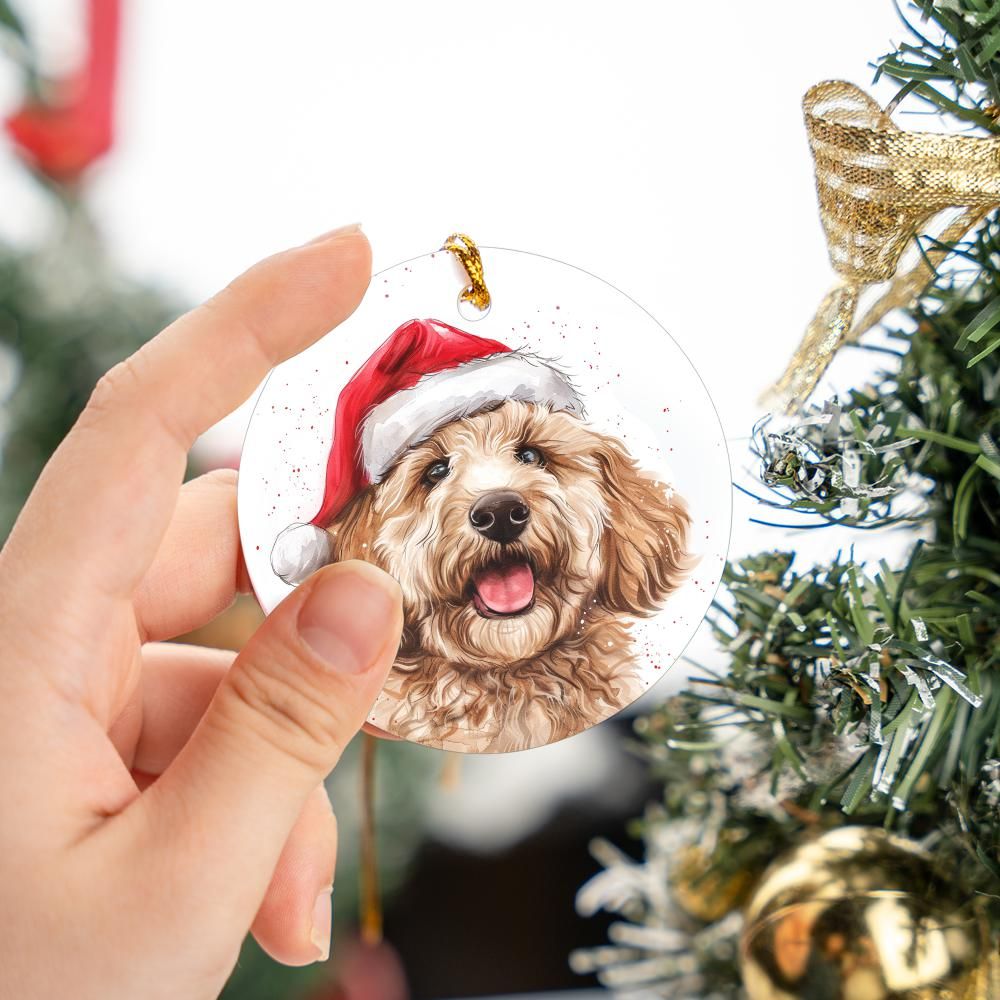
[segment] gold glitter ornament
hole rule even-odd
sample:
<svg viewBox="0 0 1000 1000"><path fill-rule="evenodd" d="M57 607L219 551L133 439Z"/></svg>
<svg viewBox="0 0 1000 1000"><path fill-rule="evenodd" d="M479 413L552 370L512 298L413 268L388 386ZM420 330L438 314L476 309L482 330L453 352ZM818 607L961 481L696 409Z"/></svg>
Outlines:
<svg viewBox="0 0 1000 1000"><path fill-rule="evenodd" d="M749 1000L997 1000L995 944L989 945L987 928L966 892L935 872L930 856L913 842L874 828L848 827L826 833L778 860L764 875L748 904L741 948L743 981Z"/></svg>
<svg viewBox="0 0 1000 1000"><path fill-rule="evenodd" d="M804 116L815 165L818 200L831 261L840 281L821 303L796 352L766 399L790 412L803 405L842 344L854 342L892 309L907 306L926 284L933 266L946 254L936 243L903 271L898 270L903 252L917 234L930 229L939 243L957 242L1000 203L1000 137L955 136L901 130L869 95L851 83L831 80L812 87L803 98ZM862 292L883 282L887 285L860 317L855 315Z"/></svg>

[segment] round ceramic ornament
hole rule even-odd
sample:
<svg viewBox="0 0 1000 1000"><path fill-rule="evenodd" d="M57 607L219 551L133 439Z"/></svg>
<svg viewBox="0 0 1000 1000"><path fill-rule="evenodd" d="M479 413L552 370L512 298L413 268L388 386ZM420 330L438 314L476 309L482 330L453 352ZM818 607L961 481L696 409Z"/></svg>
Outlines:
<svg viewBox="0 0 1000 1000"><path fill-rule="evenodd" d="M266 613L312 573L332 561L357 558L376 564L399 581L406 621L397 660L368 720L394 735L447 750L494 752L531 748L570 736L619 712L660 678L687 645L714 597L726 555L731 523L731 479L727 451L716 411L702 381L680 348L646 311L617 289L582 270L537 254L490 247L472 253L431 252L377 274L356 314L314 346L275 369L260 393L245 439L239 479L239 521L246 564L257 597Z"/></svg>

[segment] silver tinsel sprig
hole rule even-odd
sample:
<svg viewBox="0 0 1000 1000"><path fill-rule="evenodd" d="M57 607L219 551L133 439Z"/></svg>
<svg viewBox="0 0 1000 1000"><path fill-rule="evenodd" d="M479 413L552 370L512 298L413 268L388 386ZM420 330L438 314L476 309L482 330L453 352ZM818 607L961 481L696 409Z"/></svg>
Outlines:
<svg viewBox="0 0 1000 1000"><path fill-rule="evenodd" d="M916 482L899 453L919 443L915 437L897 437L900 415L880 409L866 430L855 414L834 400L819 408L812 408L785 428L773 429L773 416L765 417L754 427L751 450L761 461L760 479L772 490L774 498L754 497L768 506L816 515L830 523L858 524L913 518L918 512L917 507L901 515L893 511L893 500Z"/></svg>
<svg viewBox="0 0 1000 1000"><path fill-rule="evenodd" d="M748 735L737 735L727 746L725 728L711 727L724 766L736 773L738 807L777 819L784 803L804 796L810 788L831 790L837 783L842 806L850 814L866 803L888 803L893 810L907 811L924 774L945 785L956 773L962 739L973 713L984 704L981 672L974 659L960 669L950 658L968 646L968 625L925 618L903 597L911 568L895 572L884 564L873 578L848 563L795 577L786 558L777 555L771 560L746 562L728 583L736 607L722 616L715 630L732 657L738 684L717 677L701 699L742 711ZM772 764L775 747L781 750L781 766ZM961 643L950 637L956 630L964 637ZM822 739L823 753L816 753L816 739ZM821 765L833 762L833 772Z"/></svg>
<svg viewBox="0 0 1000 1000"><path fill-rule="evenodd" d="M834 679L840 678L845 691L867 690L867 736L871 745L867 764L858 767L841 803L852 812L864 795L871 801L887 796L894 810L906 811L911 795L929 759L930 750L944 741L956 696L967 710L980 708L984 698L971 687L966 673L944 659L942 643L931 639L926 623L919 617L911 616L908 623L913 640L899 637L883 625L874 629L871 639L859 653L847 657L831 672ZM857 575L852 573L853 591L859 594ZM947 771L947 756L937 766ZM861 609L855 599L855 610Z"/></svg>

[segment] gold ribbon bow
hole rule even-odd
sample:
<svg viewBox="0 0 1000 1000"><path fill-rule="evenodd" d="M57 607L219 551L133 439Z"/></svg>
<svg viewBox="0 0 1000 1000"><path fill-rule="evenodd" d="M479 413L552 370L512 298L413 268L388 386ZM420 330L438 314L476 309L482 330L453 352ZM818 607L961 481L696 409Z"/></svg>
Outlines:
<svg viewBox="0 0 1000 1000"><path fill-rule="evenodd" d="M1000 139L901 131L871 97L851 83L833 81L816 84L803 98L804 115L815 166L820 213L832 264L841 279L822 301L789 365L767 397L789 412L801 408L842 344L855 341L893 309L909 304L928 282L933 265L948 252L935 245L904 271L896 273L905 247L934 220L942 223L935 239L944 244L956 242L1000 203ZM855 315L860 295L866 287L884 282L890 283L858 319ZM961 209L944 222L935 218L949 209Z"/></svg>

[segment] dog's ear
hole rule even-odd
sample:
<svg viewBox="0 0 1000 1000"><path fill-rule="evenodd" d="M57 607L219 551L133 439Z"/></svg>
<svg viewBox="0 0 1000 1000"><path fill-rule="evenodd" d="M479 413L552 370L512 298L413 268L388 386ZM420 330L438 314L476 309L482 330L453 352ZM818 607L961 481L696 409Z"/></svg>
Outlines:
<svg viewBox="0 0 1000 1000"><path fill-rule="evenodd" d="M669 594L681 584L696 561L687 551L690 518L684 500L650 474L643 472L621 443L613 438L602 436L595 453L602 477L602 485L608 516L602 541L603 578L600 597L606 607L618 613L647 617L660 608Z"/></svg>
<svg viewBox="0 0 1000 1000"><path fill-rule="evenodd" d="M356 559L379 565L373 547L376 529L376 519L373 502L373 490L369 488L355 497L330 525L327 530L332 540L333 561Z"/></svg>

